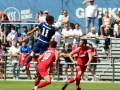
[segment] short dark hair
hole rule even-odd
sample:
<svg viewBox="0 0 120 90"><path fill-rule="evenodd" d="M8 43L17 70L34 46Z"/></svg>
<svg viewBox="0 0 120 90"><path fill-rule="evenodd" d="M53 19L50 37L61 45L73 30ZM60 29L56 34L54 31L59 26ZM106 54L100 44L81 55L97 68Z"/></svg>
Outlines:
<svg viewBox="0 0 120 90"><path fill-rule="evenodd" d="M75 23L75 27L76 25L80 26L79 23Z"/></svg>
<svg viewBox="0 0 120 90"><path fill-rule="evenodd" d="M82 42L83 40L83 44L87 45L87 40L85 39L81 39Z"/></svg>
<svg viewBox="0 0 120 90"><path fill-rule="evenodd" d="M27 31L27 26L23 26L23 29L24 27Z"/></svg>
<svg viewBox="0 0 120 90"><path fill-rule="evenodd" d="M11 26L11 29L15 30L15 26Z"/></svg>
<svg viewBox="0 0 120 90"><path fill-rule="evenodd" d="M50 15L49 14L46 18L46 22L54 20L54 17Z"/></svg>
<svg viewBox="0 0 120 90"><path fill-rule="evenodd" d="M57 46L57 42L56 41L52 41L48 44L53 48L56 48Z"/></svg>

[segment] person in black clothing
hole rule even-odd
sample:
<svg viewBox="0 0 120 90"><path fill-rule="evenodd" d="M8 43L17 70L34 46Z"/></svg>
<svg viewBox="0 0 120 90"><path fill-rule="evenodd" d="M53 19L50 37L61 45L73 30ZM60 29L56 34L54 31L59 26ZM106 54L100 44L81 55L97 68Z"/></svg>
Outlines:
<svg viewBox="0 0 120 90"><path fill-rule="evenodd" d="M102 51L106 56L107 54L108 59L107 57L109 63L110 61L110 57L109 59L110 53L110 48L109 47L110 43L110 39L109 28L105 28L105 32L103 38L105 38L105 43Z"/></svg>
<svg viewBox="0 0 120 90"><path fill-rule="evenodd" d="M72 50L72 46L70 44L66 43L63 45L63 49L61 53L60 54L61 57L62 55L65 60L64 70L66 78L65 81L69 80L68 79L68 72L67 71L70 66L71 69L71 78L73 76L74 72L73 73L74 65L70 64L66 64L68 63L72 63L72 62L69 57L69 54Z"/></svg>

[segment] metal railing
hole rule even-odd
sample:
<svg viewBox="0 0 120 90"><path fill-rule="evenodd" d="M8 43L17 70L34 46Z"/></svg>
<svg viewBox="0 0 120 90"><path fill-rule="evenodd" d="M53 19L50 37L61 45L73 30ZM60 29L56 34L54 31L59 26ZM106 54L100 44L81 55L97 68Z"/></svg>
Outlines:
<svg viewBox="0 0 120 90"><path fill-rule="evenodd" d="M120 65L120 63L116 63L114 62L116 58L120 58L120 57L111 57L113 56L109 57L110 58L112 59L112 63L90 63L90 64L103 65L111 65L112 67L112 73L113 71L112 76L112 81L114 84L115 78L115 65ZM5 60L3 61L4 63L4 79L5 81L7 77L6 76L6 71L7 67L6 66L9 62L7 59L7 57L12 56L19 56L17 55L10 55L6 54L5 56L4 54ZM60 79L60 75L61 71L60 73L60 68L63 68L59 66L62 66L60 65L69 64L74 64L72 63L64 63L60 62L58 65L57 79L58 82ZM99 56L95 56L98 58L107 58L107 57ZM35 62L29 62L32 63L37 63Z"/></svg>

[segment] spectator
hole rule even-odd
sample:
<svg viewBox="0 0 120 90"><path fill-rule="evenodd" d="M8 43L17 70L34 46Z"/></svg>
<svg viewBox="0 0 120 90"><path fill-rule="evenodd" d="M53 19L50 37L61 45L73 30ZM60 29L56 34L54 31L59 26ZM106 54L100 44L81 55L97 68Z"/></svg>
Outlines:
<svg viewBox="0 0 120 90"><path fill-rule="evenodd" d="M18 46L17 48L17 42L12 43L14 44L14 45L10 47L9 53L10 57L10 65L11 63L13 67L12 72L13 70L13 77L14 81L16 79L18 79L20 71L20 68L18 60L19 48ZM14 56L11 56L12 55ZM17 71L17 72L16 73L16 71Z"/></svg>
<svg viewBox="0 0 120 90"><path fill-rule="evenodd" d="M19 61L20 67L23 67L26 62L28 57L30 54L30 50L29 45L28 47L26 41L23 41L22 44L22 46L20 46L20 52ZM28 79L31 79L30 70L29 71L30 65L30 63L29 63L26 68L26 72Z"/></svg>
<svg viewBox="0 0 120 90"><path fill-rule="evenodd" d="M9 19L7 15L5 14L3 13L5 12L0 11L0 21L3 22L9 22ZM4 31L4 27L6 27L6 35L7 37L8 33L10 33L10 26L12 25L8 24L2 24L1 29L2 27L2 31Z"/></svg>
<svg viewBox="0 0 120 90"><path fill-rule="evenodd" d="M73 35L72 29L70 29L69 24L65 24L65 27L62 31L62 38L66 39L65 40L65 44L66 43L72 44L73 42L73 38L69 38L74 36Z"/></svg>
<svg viewBox="0 0 120 90"><path fill-rule="evenodd" d="M27 45L31 48L32 48L34 40L34 37L32 33L30 36L27 36L27 32L28 32L27 26L23 26L23 32L20 39L20 42L24 42L23 41L27 42ZM31 29L32 31L32 28Z"/></svg>
<svg viewBox="0 0 120 90"><path fill-rule="evenodd" d="M4 69L4 57L3 57L5 53L3 49L0 47L0 78L3 79Z"/></svg>
<svg viewBox="0 0 120 90"><path fill-rule="evenodd" d="M13 25L11 28L11 32L8 34L7 39L8 42L10 46L13 45L13 42L17 42L18 40L18 36L16 30L15 32L15 27Z"/></svg>
<svg viewBox="0 0 120 90"><path fill-rule="evenodd" d="M62 10L61 13L58 18L58 22L61 23L61 28L59 31L61 34L62 30L62 29L64 26L63 22L62 24L61 21L64 14L64 10Z"/></svg>
<svg viewBox="0 0 120 90"><path fill-rule="evenodd" d="M4 50L5 53L7 53L6 44L2 43L1 45L1 49Z"/></svg>
<svg viewBox="0 0 120 90"><path fill-rule="evenodd" d="M110 28L111 20L111 18L109 16L109 12L107 11L106 10L105 15L102 19L102 25L100 26L100 30L102 37L103 35L103 29L107 27Z"/></svg>
<svg viewBox="0 0 120 90"><path fill-rule="evenodd" d="M45 17L46 16L44 16L42 11L39 11L37 15L36 16L36 21L40 22L38 23L46 22Z"/></svg>
<svg viewBox="0 0 120 90"><path fill-rule="evenodd" d="M52 41L56 41L57 43L57 47L58 49L61 45L61 37L62 37L57 28L56 31L51 40Z"/></svg>
<svg viewBox="0 0 120 90"><path fill-rule="evenodd" d="M48 11L44 11L44 16L46 17L50 14L49 13ZM46 18L45 19L46 22Z"/></svg>
<svg viewBox="0 0 120 90"><path fill-rule="evenodd" d="M79 47L79 40L77 40L76 39L75 44L72 48L72 51Z"/></svg>
<svg viewBox="0 0 120 90"><path fill-rule="evenodd" d="M92 31L88 33L86 37L89 38L94 38L90 40L93 44L93 47L97 47L98 46L96 42L96 38L98 37L98 33L96 33L96 31L95 27L92 27L91 30Z"/></svg>
<svg viewBox="0 0 120 90"><path fill-rule="evenodd" d="M61 57L62 55L65 60L64 70L66 78L65 81L68 81L68 71L67 71L70 66L71 72L71 77L72 77L74 73L73 68L74 70L74 65L70 64L66 64L68 63L72 63L69 57L69 54L72 50L72 46L70 44L66 43L65 43L63 47L63 49L61 53L60 54Z"/></svg>
<svg viewBox="0 0 120 90"><path fill-rule="evenodd" d="M97 64L96 66L97 61L97 57L94 56L97 56L97 50L94 46L93 48L93 43L91 42L90 41L89 46L91 49L93 59L92 59L91 63L96 63L94 64L90 64L88 67L88 71L91 72L91 73L93 77L91 81L97 81L98 80L98 76L96 76L96 70Z"/></svg>
<svg viewBox="0 0 120 90"><path fill-rule="evenodd" d="M94 5L94 0L86 0L82 3L86 6L87 6L86 11L86 36L88 34L89 30L90 23L91 23L91 27L94 27L94 22L95 18L99 15L99 13L97 5ZM95 16L96 11L97 11L97 15ZM90 4L86 3L89 2L90 2Z"/></svg>
<svg viewBox="0 0 120 90"><path fill-rule="evenodd" d="M102 51L106 56L107 54L107 59L108 61L106 62L110 62L110 57L109 59L110 53L110 47L109 49L110 41L110 36L108 30L109 32L109 28L105 28L105 33L103 37L104 39L105 37L105 44L102 50Z"/></svg>
<svg viewBox="0 0 120 90"><path fill-rule="evenodd" d="M70 25L69 15L68 17L67 12L65 9L63 12L63 15L59 18L59 22L60 22L65 25L65 24L69 24Z"/></svg>
<svg viewBox="0 0 120 90"><path fill-rule="evenodd" d="M82 30L78 28L81 26L77 23L75 25L75 29L73 31L73 35L74 39L73 40L73 44L75 44L76 40L80 40L80 37L84 36L83 35Z"/></svg>
<svg viewBox="0 0 120 90"><path fill-rule="evenodd" d="M0 30L0 42L3 43L4 43L4 36L5 36L3 32Z"/></svg>
<svg viewBox="0 0 120 90"><path fill-rule="evenodd" d="M64 14L64 10L62 10L60 16L59 14L58 21L60 22Z"/></svg>
<svg viewBox="0 0 120 90"><path fill-rule="evenodd" d="M114 31L114 35L115 39L117 37L119 37L119 32L118 31L120 28L120 11L118 11L116 17L115 18Z"/></svg>

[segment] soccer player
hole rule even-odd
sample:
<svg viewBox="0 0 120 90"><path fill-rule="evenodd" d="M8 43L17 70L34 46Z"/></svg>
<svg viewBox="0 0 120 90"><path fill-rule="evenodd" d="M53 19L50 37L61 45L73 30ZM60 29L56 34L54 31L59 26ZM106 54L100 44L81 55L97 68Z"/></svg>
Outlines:
<svg viewBox="0 0 120 90"><path fill-rule="evenodd" d="M81 46L77 48L71 52L69 56L71 60L75 65L76 69L76 75L68 81L67 81L63 87L62 86L62 90L66 90L65 89L69 84L74 82L75 80L76 82L76 90L81 90L81 88L79 86L81 78L81 76L84 72L86 69L86 68L90 63L92 59L91 49L87 46L86 47L87 41L86 39L81 39L79 43L79 46ZM77 52L78 56L75 62L75 60L74 60L72 56L75 54L76 54Z"/></svg>
<svg viewBox="0 0 120 90"><path fill-rule="evenodd" d="M34 46L32 51L29 57L28 56L28 60L27 60L25 65L22 69L23 73L25 71L27 64L31 61L35 54L35 53L39 52L40 54L40 55L44 53L44 51L46 51L49 45L49 43L52 37L55 33L55 28L51 26L53 25L52 24L54 23L54 17L52 16L47 16L46 18L46 22L44 22L38 25L39 26L34 28L34 29L27 33L27 35L31 34L31 33L35 32L35 31L40 29L40 34L39 38Z"/></svg>
<svg viewBox="0 0 120 90"><path fill-rule="evenodd" d="M91 75L92 73L93 77L91 81L97 81L98 79L98 77L95 72L96 68L96 64L90 64L88 67L88 71L91 72ZM90 41L89 46L91 49L93 59L92 59L91 63L97 63L97 57L93 57L96 56L97 56L97 49L93 47L93 43L91 42Z"/></svg>
<svg viewBox="0 0 120 90"><path fill-rule="evenodd" d="M56 70L57 72L58 62L58 51L55 49L57 45L57 42L53 41L51 43L50 41L50 46L48 50L43 53L38 59L41 61L37 66L36 68L38 77L35 81L34 84L34 88L31 89L34 90L38 90L38 88L40 88L45 87L45 86L50 84L51 83L51 79L49 73L48 68L52 66L54 61L56 62L55 72ZM41 78L42 78L46 81L44 81L40 83L39 83Z"/></svg>

